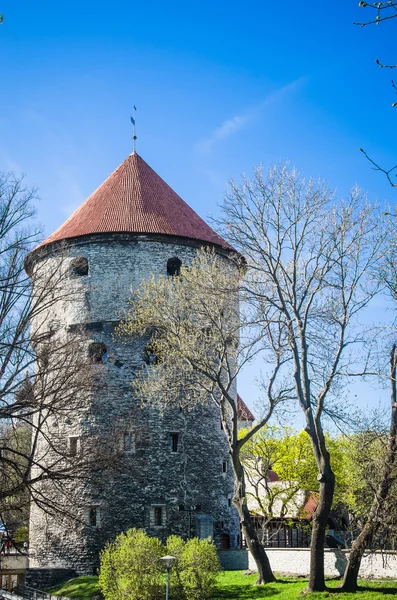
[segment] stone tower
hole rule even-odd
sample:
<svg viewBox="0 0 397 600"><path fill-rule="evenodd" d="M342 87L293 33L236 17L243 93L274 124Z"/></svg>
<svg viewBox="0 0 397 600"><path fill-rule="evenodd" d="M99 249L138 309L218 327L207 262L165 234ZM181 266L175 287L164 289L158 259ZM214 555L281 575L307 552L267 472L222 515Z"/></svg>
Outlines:
<svg viewBox="0 0 397 600"><path fill-rule="evenodd" d="M236 512L231 502L233 491L233 476L218 412L211 406L198 408L189 413L170 411L162 415L154 408L141 408L139 399L133 398L130 385L134 372L149 360L144 340L135 340L126 345L115 341L113 333L132 290L151 274L173 273L181 263L189 264L199 246L210 246L227 259L229 247L148 165L135 151L126 159L62 226L46 239L28 258L31 265L51 263L62 252L68 272L63 284L65 295L72 294L73 300L67 307L61 302L53 304L40 328L45 336L49 329L66 332L83 326L89 339L87 348L98 374L77 410L49 423L48 436L56 436L72 456L84 451L85 443L93 430L99 431L105 445L115 439L121 450L115 469L93 474L88 480L64 484L78 519L66 521L62 515L49 515L33 504L31 511L30 530L31 567L39 569L71 569L80 574L91 574L99 565L99 550L120 532L132 527L145 528L149 535L165 538L171 534L205 537L212 534L217 544L238 545L239 527Z"/></svg>

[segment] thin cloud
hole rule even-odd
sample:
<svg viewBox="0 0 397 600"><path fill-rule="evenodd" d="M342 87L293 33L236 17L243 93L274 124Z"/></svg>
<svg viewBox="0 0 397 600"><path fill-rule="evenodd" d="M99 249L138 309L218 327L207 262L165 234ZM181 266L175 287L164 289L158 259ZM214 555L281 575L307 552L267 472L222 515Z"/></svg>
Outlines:
<svg viewBox="0 0 397 600"><path fill-rule="evenodd" d="M297 90L307 79L302 77L286 85L271 93L264 101L257 105L248 109L242 114L238 114L231 118L226 120L219 126L206 138L198 142L194 148L201 153L209 153L215 144L224 140L244 128L252 122L259 118L263 110L278 100Z"/></svg>

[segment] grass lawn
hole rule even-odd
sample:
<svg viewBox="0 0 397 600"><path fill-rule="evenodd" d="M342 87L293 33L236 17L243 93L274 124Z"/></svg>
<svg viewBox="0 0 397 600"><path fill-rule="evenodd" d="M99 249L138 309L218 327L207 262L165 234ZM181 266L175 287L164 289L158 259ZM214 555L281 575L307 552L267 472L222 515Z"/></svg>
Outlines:
<svg viewBox="0 0 397 600"><path fill-rule="evenodd" d="M70 580L47 590L49 593L70 598L84 600L93 600L99 595L98 578L97 576L81 576Z"/></svg>
<svg viewBox="0 0 397 600"><path fill-rule="evenodd" d="M302 596L302 592L307 584L307 580L300 578L296 579L290 578L280 578L276 583L258 587L254 586L256 575L244 575L244 571L225 571L221 575L212 600L253 600L262 599L287 600L304 599L317 600L328 598L332 600L395 600L397 592L397 580L383 581L361 581L361 590L355 594L339 594L336 589L340 582L333 580L328 582L330 590L326 592ZM99 593L98 584L98 578L85 576L73 579L49 590L53 594L81 600L94 600ZM170 594L170 600L179 600L172 596L172 588Z"/></svg>

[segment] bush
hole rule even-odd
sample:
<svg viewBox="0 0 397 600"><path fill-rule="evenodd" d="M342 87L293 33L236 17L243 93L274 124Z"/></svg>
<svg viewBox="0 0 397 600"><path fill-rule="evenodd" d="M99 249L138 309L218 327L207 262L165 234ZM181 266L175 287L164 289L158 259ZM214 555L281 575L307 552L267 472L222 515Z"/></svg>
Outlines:
<svg viewBox="0 0 397 600"><path fill-rule="evenodd" d="M215 546L208 540L201 540L194 538L186 543L180 559L180 578L185 596L189 600L206 600L210 599L219 573L221 569Z"/></svg>
<svg viewBox="0 0 397 600"><path fill-rule="evenodd" d="M99 579L99 584L105 600L157 600L162 600L164 595L163 571L159 558L164 555L165 549L158 539L148 537L143 530L131 529L127 533L119 535L114 542L108 545L101 554L101 563Z"/></svg>
<svg viewBox="0 0 397 600"><path fill-rule="evenodd" d="M173 556L177 559L170 573L170 587L172 591L172 596L182 600L185 598L181 576L182 555L185 549L186 544L183 539L177 536L171 536L167 538L166 549L167 554Z"/></svg>
<svg viewBox="0 0 397 600"><path fill-rule="evenodd" d="M210 600L220 567L215 547L209 540L192 539L187 542L176 536L169 536L166 549L157 538L149 538L143 530L130 529L127 533L119 535L113 543L108 544L101 554L101 564L99 578L99 585L105 600L163 600L165 583L164 578L164 569L160 559L165 553L175 556L177 560L170 573L171 597L180 600Z"/></svg>

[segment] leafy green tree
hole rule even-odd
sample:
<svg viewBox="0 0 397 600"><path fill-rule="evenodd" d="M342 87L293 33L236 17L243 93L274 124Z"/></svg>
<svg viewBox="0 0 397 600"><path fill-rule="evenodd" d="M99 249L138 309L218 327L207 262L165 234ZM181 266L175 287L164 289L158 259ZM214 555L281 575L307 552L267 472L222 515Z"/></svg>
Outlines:
<svg viewBox="0 0 397 600"><path fill-rule="evenodd" d="M162 600L164 593L163 572L160 559L164 554L165 548L158 539L148 537L143 530L132 529L124 533L120 534L115 541L107 545L101 554L99 584L105 600L154 600Z"/></svg>
<svg viewBox="0 0 397 600"><path fill-rule="evenodd" d="M180 577L185 596L187 600L211 600L216 583L218 575L221 569L215 546L210 540L200 540L195 537L187 541L184 549L180 557Z"/></svg>
<svg viewBox="0 0 397 600"><path fill-rule="evenodd" d="M172 535L167 538L166 547L167 555L175 556L176 560L170 573L170 586L175 596L182 599L185 597L181 576L181 570L182 566L181 559L183 553L185 549L186 543L182 538Z"/></svg>
<svg viewBox="0 0 397 600"><path fill-rule="evenodd" d="M247 488L247 496L260 515L265 517L264 525L273 518L289 516L291 512L298 515L304 498L303 492L319 492L318 470L312 451L310 438L305 431L298 431L286 426L267 426L252 437L242 450L242 459L249 484ZM345 469L345 455L342 435L336 439L326 435L336 481L334 500L334 507L344 500L346 484ZM279 482L272 483L269 478L269 471L274 471L279 478Z"/></svg>

